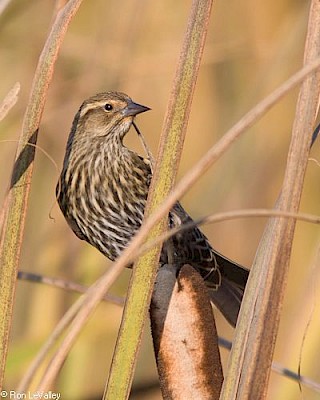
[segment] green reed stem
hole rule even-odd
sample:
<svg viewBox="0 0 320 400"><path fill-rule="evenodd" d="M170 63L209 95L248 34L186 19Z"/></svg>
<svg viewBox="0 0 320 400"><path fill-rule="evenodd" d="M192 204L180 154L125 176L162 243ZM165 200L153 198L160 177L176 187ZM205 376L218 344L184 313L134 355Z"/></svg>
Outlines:
<svg viewBox="0 0 320 400"><path fill-rule="evenodd" d="M52 79L55 64L59 50L68 26L83 0L70 0L64 8L58 14L40 57L34 77L29 102L25 114L13 169L9 191L6 203L6 209L0 244L0 388L3 381L12 315L16 278L22 243L28 201L33 169L33 163L35 155L35 146L37 139L38 131L50 83Z"/></svg>
<svg viewBox="0 0 320 400"><path fill-rule="evenodd" d="M194 0L191 11L173 86L172 93L162 131L157 161L149 195L148 203L146 211L146 218L150 215L161 205L173 186L180 159L191 106L192 99L206 36L212 2L211 0ZM136 359L149 306L161 248L161 242L158 245L147 252L136 263L133 271L122 321L111 368L109 379L103 399L114 400L125 399L129 396ZM148 240L153 240L167 228L167 217L163 217L149 232Z"/></svg>

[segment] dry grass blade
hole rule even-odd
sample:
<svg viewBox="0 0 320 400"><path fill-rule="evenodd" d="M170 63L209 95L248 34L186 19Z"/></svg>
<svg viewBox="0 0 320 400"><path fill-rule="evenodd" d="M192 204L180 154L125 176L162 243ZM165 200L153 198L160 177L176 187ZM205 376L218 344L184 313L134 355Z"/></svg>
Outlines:
<svg viewBox="0 0 320 400"><path fill-rule="evenodd" d="M20 84L18 81L8 93L5 98L0 105L0 121L4 119L7 114L10 110L16 103L18 99L18 95L20 90Z"/></svg>
<svg viewBox="0 0 320 400"><path fill-rule="evenodd" d="M35 147L27 145L36 143L39 126L49 86L53 75L54 65L57 58L58 52L70 21L80 5L82 0L70 0L64 9L59 13L41 54L33 82L29 103L24 118L22 132L20 136L15 162L12 174L10 189L7 200L7 210L5 214L3 229L1 233L0 252L1 277L0 282L0 373L0 387L2 383L6 359L8 339L10 328L17 270L19 260L26 213L33 168L33 162L35 154Z"/></svg>
<svg viewBox="0 0 320 400"><path fill-rule="evenodd" d="M297 85L306 79L312 73L320 68L320 56L314 60L310 62L286 81L268 96L261 101L238 121L233 127L229 129L217 143L213 146L208 151L194 167L189 170L175 187L174 191L170 194L159 209L149 221L150 225L154 223L172 207L176 201L182 197L192 186L197 180L203 174L225 153L232 143L236 141L244 132L256 122L273 106L284 96Z"/></svg>
<svg viewBox="0 0 320 400"><path fill-rule="evenodd" d="M287 212L271 209L244 209L242 210L237 210L217 213L197 219L170 230L159 236L153 242L149 242L143 246L142 246L137 255L141 254L160 242L163 242L169 239L173 236L178 233L201 225L243 218L263 218L272 217L293 218L299 221L316 224L320 224L320 216L303 213Z"/></svg>
<svg viewBox="0 0 320 400"><path fill-rule="evenodd" d="M264 399L266 395L268 382L286 282L296 219L283 219L275 218L270 221L266 229L257 253L248 283L239 320L230 360L228 374L224 384L221 399ZM308 158L320 91L320 75L318 71L303 82L299 96L284 180L282 191L275 209L291 212L297 212L299 206ZM320 5L319 1L313 1L311 5L307 40L305 48L305 65L320 56Z"/></svg>

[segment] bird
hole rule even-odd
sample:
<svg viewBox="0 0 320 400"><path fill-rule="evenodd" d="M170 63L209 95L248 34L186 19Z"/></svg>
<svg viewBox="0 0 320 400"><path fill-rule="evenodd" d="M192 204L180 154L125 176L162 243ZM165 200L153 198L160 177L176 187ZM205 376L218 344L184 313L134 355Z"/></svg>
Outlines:
<svg viewBox="0 0 320 400"><path fill-rule="evenodd" d="M134 102L129 96L121 92L107 91L95 95L84 101L75 115L67 142L63 165L56 189L56 197L61 210L68 224L78 238L89 243L112 261L117 259L141 226L152 176L152 167L150 159L141 155L125 146L123 140L133 124L136 116L150 110L150 108ZM164 243L161 253L159 265L170 262L181 267L185 264L189 264L199 272L208 287L211 302L218 308L231 325L235 327L248 276L249 270L230 260L212 248L207 238L196 225L188 229L179 231L171 238L170 247L172 254L168 257L168 246ZM168 229L175 228L193 221L178 201L170 211L168 217Z"/></svg>

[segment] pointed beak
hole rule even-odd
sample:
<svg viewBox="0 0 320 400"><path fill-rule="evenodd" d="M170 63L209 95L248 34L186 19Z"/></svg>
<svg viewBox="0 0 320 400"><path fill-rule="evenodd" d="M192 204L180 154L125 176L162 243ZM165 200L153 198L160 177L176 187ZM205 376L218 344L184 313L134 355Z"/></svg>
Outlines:
<svg viewBox="0 0 320 400"><path fill-rule="evenodd" d="M131 101L122 111L122 115L125 117L130 116L134 116L140 113L146 112L146 111L150 110L150 108L133 102Z"/></svg>

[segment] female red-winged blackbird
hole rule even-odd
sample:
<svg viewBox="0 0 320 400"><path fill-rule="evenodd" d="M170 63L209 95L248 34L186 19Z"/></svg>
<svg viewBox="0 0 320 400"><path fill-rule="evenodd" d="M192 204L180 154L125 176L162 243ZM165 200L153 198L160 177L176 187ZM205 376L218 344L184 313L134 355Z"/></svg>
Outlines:
<svg viewBox="0 0 320 400"><path fill-rule="evenodd" d="M67 145L63 168L57 188L57 196L60 207L69 225L77 236L94 246L110 259L115 260L127 245L142 223L147 196L152 174L149 161L124 146L123 139L130 128L136 115L150 109L135 103L126 94L115 92L104 92L96 95L84 101L74 119ZM201 274L209 288L211 299L231 324L235 326L244 290L248 276L248 270L232 262L214 250L202 232L196 227L177 234L172 239L174 251L174 262L179 265L190 264ZM178 202L169 213L169 227L175 227L192 220ZM160 261L164 263L168 260L164 245Z"/></svg>

